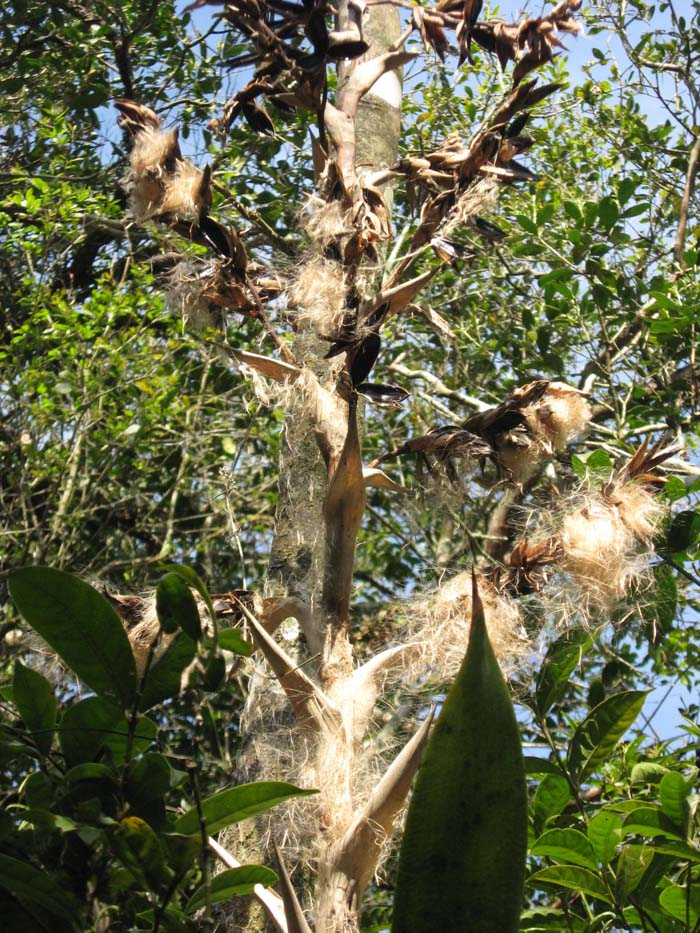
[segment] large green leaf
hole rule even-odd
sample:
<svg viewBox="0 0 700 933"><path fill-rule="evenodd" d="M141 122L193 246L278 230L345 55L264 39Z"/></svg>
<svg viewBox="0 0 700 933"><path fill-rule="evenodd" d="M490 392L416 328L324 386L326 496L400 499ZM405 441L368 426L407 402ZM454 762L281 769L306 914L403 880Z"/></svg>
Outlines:
<svg viewBox="0 0 700 933"><path fill-rule="evenodd" d="M582 867L565 865L555 865L539 870L529 877L528 883L538 888L552 886L569 889L593 896L609 904L613 904L613 898L600 876Z"/></svg>
<svg viewBox="0 0 700 933"><path fill-rule="evenodd" d="M284 782L256 782L242 785L222 791L203 801L202 808L209 835L215 833L228 826L236 823L294 797L316 794L317 790L305 790ZM174 827L175 832L182 834L194 833L199 827L199 815L196 807L192 807L177 820Z"/></svg>
<svg viewBox="0 0 700 933"><path fill-rule="evenodd" d="M123 763L129 750L132 755L146 749L156 736L158 726L151 720L141 716L137 720L129 749L129 728L127 720L119 708L99 697L90 697L68 708L61 719L59 729L59 742L69 767L85 762L93 761L101 750L117 764Z"/></svg>
<svg viewBox="0 0 700 933"><path fill-rule="evenodd" d="M584 933L588 923L569 912L549 907L538 907L522 911L519 930L524 931L554 931L558 933L565 930L569 933Z"/></svg>
<svg viewBox="0 0 700 933"><path fill-rule="evenodd" d="M560 697L569 681L570 676L592 643L592 638L589 631L579 628L566 633L553 643L548 650L537 677L535 694L537 708L541 716L545 715L552 705Z"/></svg>
<svg viewBox="0 0 700 933"><path fill-rule="evenodd" d="M117 702L124 708L131 706L136 695L137 677L133 654L123 626L110 604L93 588L79 578L67 573L43 567L26 567L10 574L8 585L12 598L25 619L87 686L99 695Z"/></svg>
<svg viewBox="0 0 700 933"><path fill-rule="evenodd" d="M572 778L579 783L583 781L600 765L607 761L618 742L633 723L641 710L648 691L626 691L608 697L595 707L575 731L569 747L568 762Z"/></svg>
<svg viewBox="0 0 700 933"><path fill-rule="evenodd" d="M409 810L400 856L394 904L393 933L434 933L438 930L453 933L507 933L518 930L527 843L527 804L520 738L510 695L488 639L481 602L474 583L472 623L467 654L455 682L449 692L425 752Z"/></svg>
<svg viewBox="0 0 700 933"><path fill-rule="evenodd" d="M91 762L96 758L99 751L104 745L108 734L117 728L118 723L122 720L122 713L118 707L99 697L89 697L66 709L61 719L58 731L59 743L69 768L87 762Z"/></svg>
<svg viewBox="0 0 700 933"><path fill-rule="evenodd" d="M617 861L615 873L615 892L618 900L622 901L635 891L654 858L654 850L647 845L627 844L623 848Z"/></svg>
<svg viewBox="0 0 700 933"><path fill-rule="evenodd" d="M252 893L256 884L267 886L274 884L278 881L278 876L274 871L264 866L250 865L244 865L237 868L226 870L215 876L211 881L209 891L209 902L214 903L226 900L233 896L238 896ZM205 905L207 898L206 888L203 884L192 896L184 909L190 914Z"/></svg>
<svg viewBox="0 0 700 933"><path fill-rule="evenodd" d="M170 572L161 577L156 592L156 605L158 620L164 632L171 633L181 629L196 643L201 637L202 633L200 617L196 602L189 587L178 573Z"/></svg>
<svg viewBox="0 0 700 933"><path fill-rule="evenodd" d="M219 647L237 654L245 656L250 656L254 647L252 643L244 639L242 634L239 629L233 628L228 628L220 631L218 635L218 641Z"/></svg>
<svg viewBox="0 0 700 933"><path fill-rule="evenodd" d="M601 811L594 815L589 821L587 828L587 836L600 863L606 865L610 862L622 836L622 818L619 814L608 811Z"/></svg>
<svg viewBox="0 0 700 933"><path fill-rule="evenodd" d="M579 865L596 871L598 867L595 854L592 845L585 835L579 831L571 828L565 829L552 829L542 834L531 847L530 854L537 856L546 856L557 862Z"/></svg>
<svg viewBox="0 0 700 933"><path fill-rule="evenodd" d="M687 781L680 773L672 771L663 776L659 784L659 799L663 813L670 819L684 836L689 832L692 810L692 802L691 798L692 782Z"/></svg>
<svg viewBox="0 0 700 933"><path fill-rule="evenodd" d="M167 572L176 574L190 587L198 592L204 601L213 621L215 618L215 613L209 592L201 577L189 566L174 563L163 566L163 570Z"/></svg>
<svg viewBox="0 0 700 933"><path fill-rule="evenodd" d="M8 891L20 899L39 906L61 922L61 930L67 925L70 929L75 929L76 906L65 890L46 873L25 862L4 854L0 854L0 887Z"/></svg>
<svg viewBox="0 0 700 933"><path fill-rule="evenodd" d="M684 928L693 930L700 919L700 887L696 886L691 887L675 885L669 885L660 893L659 902L664 911L684 924L688 922L689 926Z"/></svg>
<svg viewBox="0 0 700 933"><path fill-rule="evenodd" d="M150 825L144 820L134 816L130 816L121 820L118 826L109 832L109 837L121 862L144 888L157 891L173 879L173 873L167 864L165 849L161 840Z"/></svg>
<svg viewBox="0 0 700 933"><path fill-rule="evenodd" d="M572 791L566 779L561 774L545 774L538 787L533 800L532 809L537 829L544 827L549 820L559 815L572 799Z"/></svg>
<svg viewBox="0 0 700 933"><path fill-rule="evenodd" d="M15 663L13 682L13 698L26 727L32 733L32 737L39 751L44 755L48 754L51 747L56 720L57 703L53 687L40 673L24 666L18 659Z"/></svg>
<svg viewBox="0 0 700 933"><path fill-rule="evenodd" d="M662 812L660 808L653 805L637 807L628 814L623 824L623 833L641 835L652 838L663 836L668 838L681 840L683 837L678 827Z"/></svg>
<svg viewBox="0 0 700 933"><path fill-rule="evenodd" d="M146 676L139 702L140 710L145 711L160 703L177 695L180 691L182 673L194 658L196 651L196 644L190 637L183 632L179 632L163 655L151 666Z"/></svg>

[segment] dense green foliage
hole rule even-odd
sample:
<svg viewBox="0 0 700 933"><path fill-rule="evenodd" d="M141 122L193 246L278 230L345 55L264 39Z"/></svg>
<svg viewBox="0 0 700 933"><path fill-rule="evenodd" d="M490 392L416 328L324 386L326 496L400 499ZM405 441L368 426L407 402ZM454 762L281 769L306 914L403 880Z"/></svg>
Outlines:
<svg viewBox="0 0 700 933"><path fill-rule="evenodd" d="M3 691L14 712L6 723L1 757L11 792L4 802L1 901L7 930L162 929L176 931L197 930L192 916L203 907L208 918L212 905L278 881L276 873L262 866L238 866L211 877L209 835L293 797L312 793L278 781L244 784L203 797L201 781L226 781L223 769L211 775L211 735L197 723L185 758L167 738L173 727L167 712L152 708L179 695L190 710L203 706L211 694L222 689L222 676L211 678L215 660L224 661L215 631L206 635L190 631L190 589L173 599L173 578L195 583L205 601L210 602L206 589L187 567L169 571L158 586L159 617L143 668L139 671L122 623L109 602L88 584L64 572L39 567L20 570L10 576L11 597L33 629L49 643L61 660L94 695L83 698L73 692L58 706L53 686L40 672L15 661L13 681ZM249 654L250 646L240 642L239 649Z"/></svg>
<svg viewBox="0 0 700 933"><path fill-rule="evenodd" d="M437 423L460 423L480 403L495 404L536 375L592 389L595 421L577 455L565 451L520 500L519 523L547 491L596 472L601 477L649 435L683 436L691 469L670 479L663 493L674 514L655 546L653 590L631 614L599 612L560 636L534 607L527 623L544 655L512 678L528 755L530 847L522 930L700 930L700 827L698 813L698 704L656 733L647 691L666 686L700 687L698 439L699 373L696 357L700 243L694 182L700 145L699 5L602 2L588 8L588 38L569 41L578 65L555 59L547 77L570 82L532 118L530 164L541 180L503 189L492 219L506 236L494 243L467 227L455 236L477 256L443 268L420 295L417 312L389 324L379 375L414 390L402 411L367 408L363 448L369 461ZM110 109L112 97L135 96L181 127L186 154L215 165L215 214L236 224L251 255L283 273L295 267L307 242L297 220L312 185L306 120L275 112L275 136L261 136L236 123L225 141L206 127L238 85L225 64L244 48L211 7L188 14L173 3L9 4L0 15L0 508L3 575L29 565L49 565L132 592L157 583L163 559L196 565L213 591L261 586L273 528L282 414L256 401L249 383L166 305L157 282L158 257L171 252L204 252L162 226L139 227L125 219L126 144ZM115 644L104 664L92 666L83 631L60 628L57 644L30 612L24 614L95 696L81 700L74 680L57 686L35 670L36 651L13 635L20 618L9 600L2 632L2 824L3 914L23 929L107 929L152 926L154 909L175 923L198 905L201 841L176 826L175 807L215 796L231 771L242 694L233 674L215 695L202 682L168 705L194 652L195 620L176 577L159 586L161 624L181 629L172 669L137 686L106 603L100 600ZM491 531L503 492L490 468L457 494L441 487L403 497L373 489L358 549L356 628L367 649L385 641L396 597L426 586L476 553L502 558ZM475 65L451 72L434 59L407 69L402 155L426 152L453 130L468 138L505 84L493 59L475 48ZM382 929L391 917L392 877L369 898L366 929ZM258 322L231 316L225 334L232 345L260 350ZM414 196L398 187L393 224L408 237L417 211ZM412 461L384 464L393 477L418 488ZM428 322L428 307L447 320L453 336ZM14 600L23 611L20 570Z"/></svg>

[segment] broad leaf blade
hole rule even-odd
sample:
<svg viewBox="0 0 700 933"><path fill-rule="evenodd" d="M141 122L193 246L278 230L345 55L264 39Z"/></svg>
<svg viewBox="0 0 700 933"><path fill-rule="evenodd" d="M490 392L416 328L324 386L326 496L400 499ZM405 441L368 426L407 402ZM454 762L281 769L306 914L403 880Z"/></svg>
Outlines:
<svg viewBox="0 0 700 933"><path fill-rule="evenodd" d="M218 643L220 648L227 650L239 655L246 656L250 656L254 647L252 643L244 639L242 633L237 628L229 628L219 631L218 636Z"/></svg>
<svg viewBox="0 0 700 933"><path fill-rule="evenodd" d="M545 715L556 700L560 697L569 681L572 672L580 662L583 655L592 643L591 633L579 628L565 634L552 644L549 649L538 674L536 686L536 704L540 715Z"/></svg>
<svg viewBox="0 0 700 933"><path fill-rule="evenodd" d="M163 576L159 582L156 592L156 607L158 619L164 632L173 633L179 629L185 632L195 643L201 638L202 632L200 617L196 602L189 587L178 573L170 572Z"/></svg>
<svg viewBox="0 0 700 933"><path fill-rule="evenodd" d="M579 830L570 829L552 829L542 834L535 842L530 850L532 855L549 857L554 861L577 865L596 871L598 867L596 857L590 841Z"/></svg>
<svg viewBox="0 0 700 933"><path fill-rule="evenodd" d="M689 890L684 886L672 884L665 888L659 896L659 902L664 911L684 924L689 921L690 926L684 929L694 929L700 918L700 889L693 887Z"/></svg>
<svg viewBox="0 0 700 933"><path fill-rule="evenodd" d="M607 865L611 860L622 837L622 817L618 814L608 811L601 811L592 817L589 821L587 829L587 834L597 858L603 865Z"/></svg>
<svg viewBox="0 0 700 933"><path fill-rule="evenodd" d="M15 704L26 727L30 731L37 746L42 755L47 755L51 747L56 720L57 703L53 687L40 673L24 666L18 659L15 663L13 682L13 695Z"/></svg>
<svg viewBox="0 0 700 933"><path fill-rule="evenodd" d="M0 854L0 887L23 900L27 899L31 904L35 904L62 921L62 928L66 924L75 929L76 906L61 887L57 884L44 872L27 863L4 854Z"/></svg>
<svg viewBox="0 0 700 933"><path fill-rule="evenodd" d="M284 782L256 782L242 785L222 791L203 801L202 809L209 834L213 834L228 826L236 823L294 797L316 794L317 790L305 790ZM195 833L199 828L199 817L196 807L192 807L175 822L174 831L181 834Z"/></svg>
<svg viewBox="0 0 700 933"><path fill-rule="evenodd" d="M10 574L8 585L12 598L25 619L87 686L100 696L116 701L124 708L131 707L136 693L137 679L134 657L125 631L112 606L93 588L79 578L67 573L43 567L27 567Z"/></svg>
<svg viewBox="0 0 700 933"><path fill-rule="evenodd" d="M226 870L215 876L211 881L209 894L210 904L226 900L233 896L251 894L256 884L267 886L274 884L278 881L278 876L274 871L264 866L250 865L244 865L237 868ZM192 896L185 907L186 913L192 913L206 904L206 888L202 885Z"/></svg>
<svg viewBox="0 0 700 933"><path fill-rule="evenodd" d="M459 674L446 699L423 758L409 811L400 856L394 907L393 933L435 933L438 929L456 933L507 933L518 930L527 840L527 807L524 772L519 733L509 692L488 639L481 602L474 586L472 623L468 651Z"/></svg>
<svg viewBox="0 0 700 933"><path fill-rule="evenodd" d="M196 644L190 637L183 632L179 632L164 654L151 666L146 676L139 702L139 710L145 711L160 703L177 695L180 691L182 674L185 669L192 661L196 652Z"/></svg>
<svg viewBox="0 0 700 933"><path fill-rule="evenodd" d="M568 760L570 770L573 780L580 783L611 755L618 742L631 726L641 710L648 691L625 691L609 697L596 706L575 731L569 747Z"/></svg>
<svg viewBox="0 0 700 933"><path fill-rule="evenodd" d="M554 865L537 871L528 879L528 883L538 888L551 886L568 889L593 896L609 904L614 904L612 896L601 878L593 872L578 866Z"/></svg>
<svg viewBox="0 0 700 933"><path fill-rule="evenodd" d="M688 833L690 825L692 809L691 804L691 798L692 782L687 781L680 773L672 771L663 776L659 784L659 799L663 812L684 835Z"/></svg>

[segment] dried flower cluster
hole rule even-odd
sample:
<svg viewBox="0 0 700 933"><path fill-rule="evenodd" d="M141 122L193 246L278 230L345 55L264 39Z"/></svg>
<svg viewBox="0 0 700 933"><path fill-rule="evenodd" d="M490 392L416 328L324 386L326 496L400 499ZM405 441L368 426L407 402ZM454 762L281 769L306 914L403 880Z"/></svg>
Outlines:
<svg viewBox="0 0 700 933"><path fill-rule="evenodd" d="M387 453L374 461L373 466L395 456L416 454L419 464L419 475L425 466L432 475L443 467L453 482L458 480L454 459L460 457L483 464L487 460L492 460L500 466L506 477L516 484L521 484L531 477L543 460L564 448L568 442L587 428L592 412L585 393L563 383L540 380L518 388L504 403L468 418L461 427L446 425L433 428L427 434L411 439L395 450Z"/></svg>
<svg viewBox="0 0 700 933"><path fill-rule="evenodd" d="M201 170L188 160L182 158L177 129L164 130L158 116L148 108L129 100L121 99L114 102L121 114L118 122L134 140L129 159L130 168L122 183L129 196L129 208L138 223L149 219L170 220L201 220L211 208L210 167Z"/></svg>

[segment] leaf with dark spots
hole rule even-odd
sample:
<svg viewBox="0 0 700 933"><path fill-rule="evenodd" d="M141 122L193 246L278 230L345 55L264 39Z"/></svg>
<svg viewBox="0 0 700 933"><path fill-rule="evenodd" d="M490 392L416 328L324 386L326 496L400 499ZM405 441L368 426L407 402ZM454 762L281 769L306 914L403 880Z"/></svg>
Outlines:
<svg viewBox="0 0 700 933"><path fill-rule="evenodd" d="M351 358L348 363L348 369L352 380L352 384L356 387L364 382L372 369L377 359L381 344L381 340L378 334L374 333L370 333L357 347L350 355Z"/></svg>

